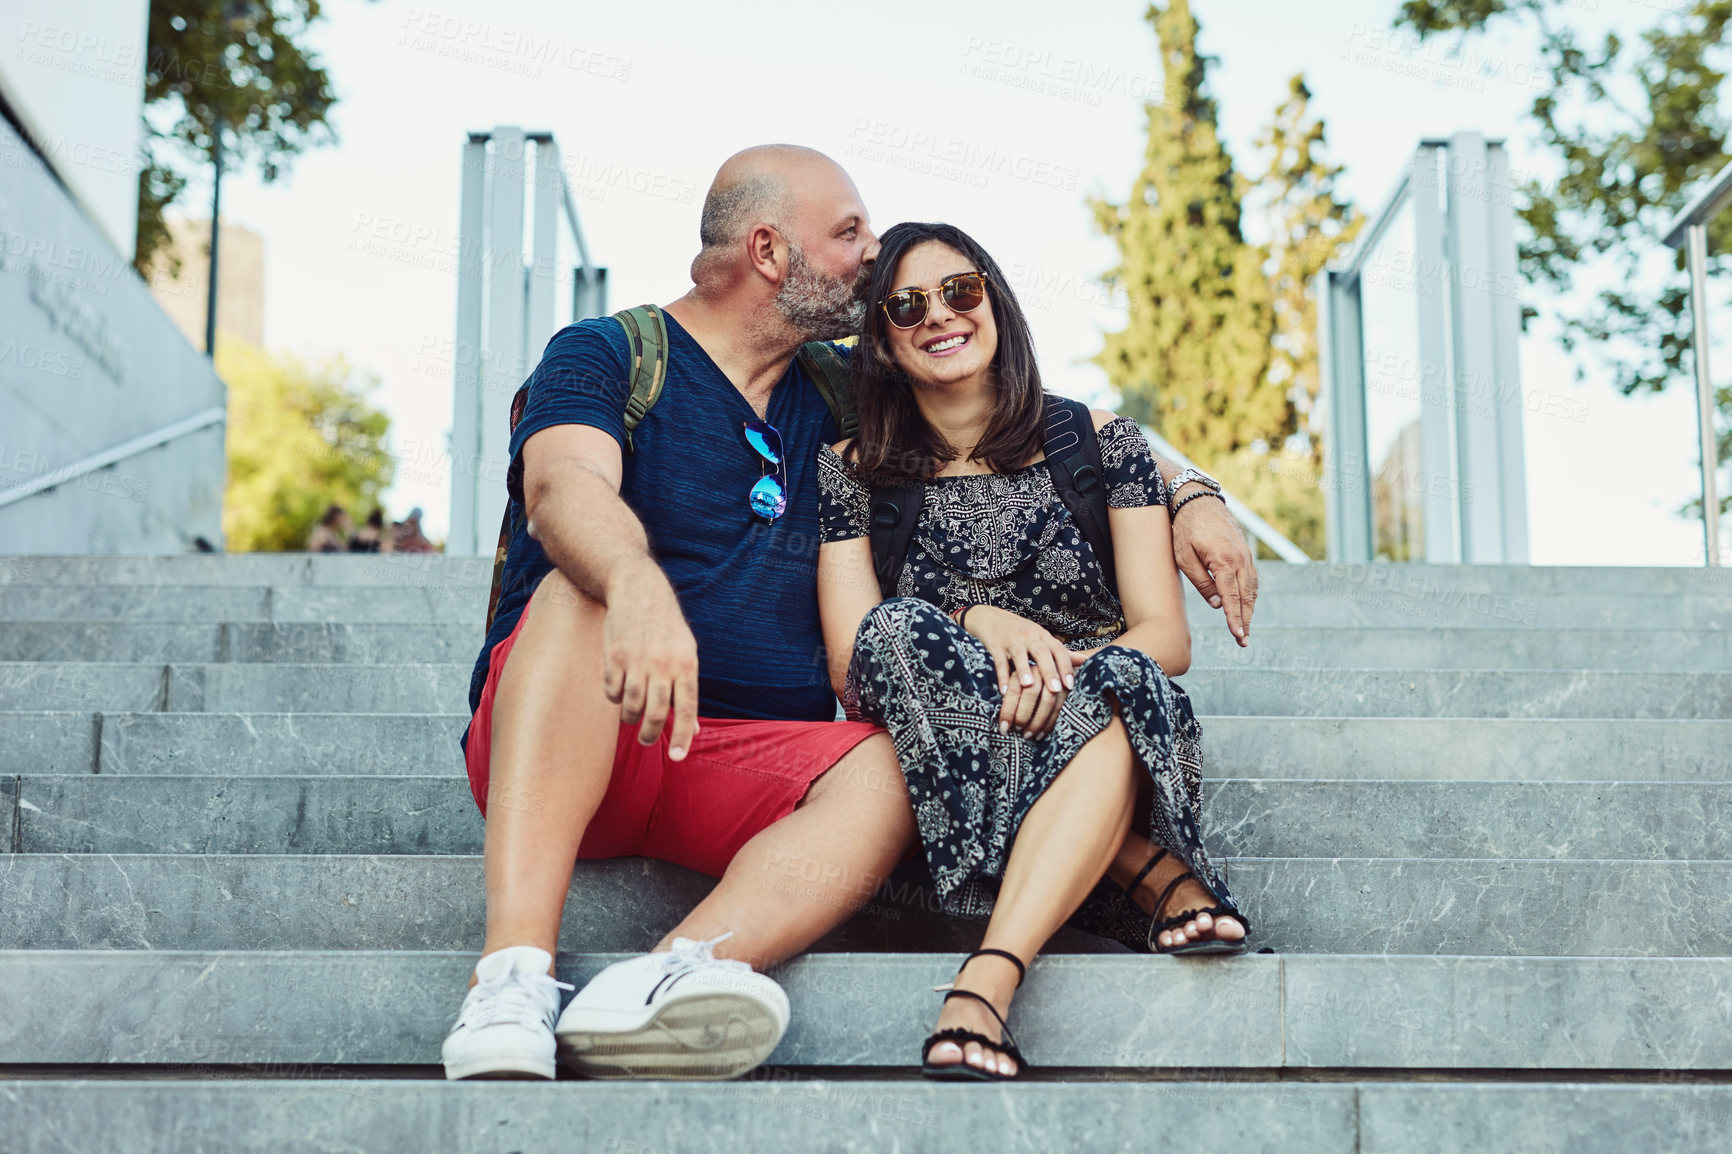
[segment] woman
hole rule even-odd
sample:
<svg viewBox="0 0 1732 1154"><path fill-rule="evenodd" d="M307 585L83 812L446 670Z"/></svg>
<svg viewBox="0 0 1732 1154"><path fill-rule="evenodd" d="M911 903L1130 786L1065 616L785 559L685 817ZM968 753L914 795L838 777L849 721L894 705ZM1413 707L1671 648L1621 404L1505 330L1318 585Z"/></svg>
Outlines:
<svg viewBox="0 0 1732 1154"><path fill-rule="evenodd" d="M1026 321L998 266L971 238L947 224L900 224L885 233L871 281L868 320L851 368L860 436L820 452L821 530L819 593L831 678L851 716L884 724L897 745L936 888L948 912L990 918L981 949L964 961L921 1056L928 1077L1014 1078L1025 1065L1003 1022L1027 963L1065 920L1160 953L1240 952L1249 926L1203 852L1199 827L1199 732L1187 699L1167 678L1189 668L1190 644L1161 477L1134 421L1094 412L1106 483L1117 595L1056 490L1043 457L1043 396ZM891 600L882 600L871 551L872 488L907 484L925 482L917 526ZM1150 797L1145 838L1131 828L1143 794Z"/></svg>
<svg viewBox="0 0 1732 1154"><path fill-rule="evenodd" d="M369 515L361 529L357 530L348 543L348 551L355 553L378 553L389 550L385 548L389 543L386 538L384 516L382 508L376 506Z"/></svg>
<svg viewBox="0 0 1732 1154"><path fill-rule="evenodd" d="M307 546L308 552L329 553L342 552L346 549L352 523L345 509L341 505L333 504L328 507L310 534Z"/></svg>

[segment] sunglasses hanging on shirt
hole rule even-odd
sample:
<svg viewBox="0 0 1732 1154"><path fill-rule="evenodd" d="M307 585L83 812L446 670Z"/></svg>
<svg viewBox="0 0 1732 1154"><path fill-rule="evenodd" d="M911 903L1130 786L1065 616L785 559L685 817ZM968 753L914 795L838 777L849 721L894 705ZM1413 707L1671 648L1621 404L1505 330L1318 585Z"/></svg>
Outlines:
<svg viewBox="0 0 1732 1154"><path fill-rule="evenodd" d="M754 514L773 521L786 511L786 472L782 439L776 429L764 421L754 418L743 423L745 439L761 458L761 464L774 465L774 471L765 473L749 492L748 500Z"/></svg>

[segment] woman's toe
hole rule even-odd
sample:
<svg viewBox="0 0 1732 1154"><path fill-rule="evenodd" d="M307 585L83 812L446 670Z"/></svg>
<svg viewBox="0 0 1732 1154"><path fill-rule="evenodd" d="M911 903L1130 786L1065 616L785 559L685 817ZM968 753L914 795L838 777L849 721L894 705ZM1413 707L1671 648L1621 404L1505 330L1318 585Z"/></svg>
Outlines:
<svg viewBox="0 0 1732 1154"><path fill-rule="evenodd" d="M1229 916L1225 916L1215 922L1215 934L1218 939L1229 941L1235 941L1242 940L1245 935L1244 927L1240 921Z"/></svg>
<svg viewBox="0 0 1732 1154"><path fill-rule="evenodd" d="M965 1059L972 1068L984 1069L986 1065L986 1055L982 1047L978 1043L969 1042L965 1049Z"/></svg>
<svg viewBox="0 0 1732 1154"><path fill-rule="evenodd" d="M928 1062L933 1065L945 1066L958 1064L963 1060L963 1054L961 1048L954 1042L945 1041L935 1045L928 1054Z"/></svg>
<svg viewBox="0 0 1732 1154"><path fill-rule="evenodd" d="M1198 933L1202 935L1208 935L1215 924L1210 914L1201 911L1191 924L1195 926Z"/></svg>

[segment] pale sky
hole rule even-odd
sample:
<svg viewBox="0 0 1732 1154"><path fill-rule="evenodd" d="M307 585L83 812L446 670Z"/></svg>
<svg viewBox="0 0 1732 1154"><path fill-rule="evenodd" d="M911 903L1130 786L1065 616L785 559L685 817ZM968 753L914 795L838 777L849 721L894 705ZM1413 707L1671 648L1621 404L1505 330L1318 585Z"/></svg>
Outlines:
<svg viewBox="0 0 1732 1154"><path fill-rule="evenodd" d="M244 177L224 182L225 216L266 236L268 344L313 358L338 353L383 379L376 400L390 414L401 477L386 499L395 516L419 503L436 538L446 527L450 487L435 464L450 428L459 152L465 133L507 123L553 131L578 177L577 204L594 256L610 270L610 307L675 298L686 289L703 192L721 160L747 144L785 140L824 149L851 171L879 230L901 219L945 219L977 235L1018 283L1050 388L1098 403L1110 401L1102 373L1085 362L1123 321L1095 279L1113 262L1113 247L1094 234L1085 201L1091 193L1121 197L1142 162L1142 96L1159 87L1154 39L1137 0L923 6L907 21L848 3L773 4L756 0L666 0L652 7L520 0L446 0L437 4L332 0L317 40L343 101L335 116L342 143L307 155L274 187ZM1202 0L1196 5L1225 137L1241 166L1295 71L1304 70L1354 200L1375 212L1418 139L1471 129L1508 141L1518 168L1536 164L1523 114L1534 93L1536 59L1517 42L1480 44L1477 71L1388 33L1396 0L1277 4L1266 0ZM1681 387L1659 398L1621 399L1594 366L1583 384L1553 344L1535 332L1522 345L1532 557L1536 563L1700 564L1702 530L1671 512L1698 490L1694 397ZM1653 1L1585 0L1572 18L1639 29L1655 19ZM990 169L969 158L1006 158Z"/></svg>

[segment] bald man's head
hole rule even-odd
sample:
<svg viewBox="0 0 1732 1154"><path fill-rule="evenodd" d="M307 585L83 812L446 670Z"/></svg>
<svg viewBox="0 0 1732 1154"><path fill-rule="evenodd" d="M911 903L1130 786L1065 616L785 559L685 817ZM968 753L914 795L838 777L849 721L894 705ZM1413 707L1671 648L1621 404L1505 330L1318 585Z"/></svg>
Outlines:
<svg viewBox="0 0 1732 1154"><path fill-rule="evenodd" d="M809 339L830 339L857 331L864 312L863 295L877 243L853 182L837 162L811 148L775 143L754 147L731 156L721 167L707 195L700 220L701 251L693 262L691 275L699 293L718 300L731 294L771 294L770 301L788 327Z"/></svg>
<svg viewBox="0 0 1732 1154"><path fill-rule="evenodd" d="M815 169L841 171L834 161L816 150L797 145L771 144L746 149L729 158L719 169L705 200L700 221L700 241L705 252L733 246L753 224L769 223L786 230L798 212L793 187L799 176L809 174Z"/></svg>

